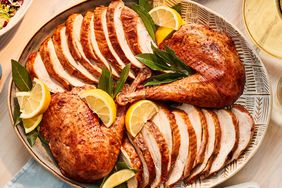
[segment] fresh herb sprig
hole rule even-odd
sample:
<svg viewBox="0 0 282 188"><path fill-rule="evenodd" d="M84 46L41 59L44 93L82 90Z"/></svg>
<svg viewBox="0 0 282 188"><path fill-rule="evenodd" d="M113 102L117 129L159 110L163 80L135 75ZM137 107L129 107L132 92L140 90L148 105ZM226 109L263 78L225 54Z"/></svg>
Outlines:
<svg viewBox="0 0 282 188"><path fill-rule="evenodd" d="M152 18L148 12L143 6L135 4L134 3L131 7L140 17L142 20L149 34L153 40L154 41L156 41L155 33L157 28L156 27L156 26Z"/></svg>
<svg viewBox="0 0 282 188"><path fill-rule="evenodd" d="M160 84L169 83L190 75L193 73L193 70L188 66L181 60L180 60L172 49L166 46L165 50L161 50L156 47L152 44L152 47L153 53L145 53L137 55L136 58L147 66L152 70L161 72L163 73L155 76L152 76L145 84L145 86L160 85Z"/></svg>
<svg viewBox="0 0 282 188"><path fill-rule="evenodd" d="M18 62L14 60L11 60L12 70L12 78L19 91L30 91L32 88L32 82L28 72L24 66L23 66ZM22 121L20 117L21 112L20 111L20 106L19 106L17 98L14 98L14 124L15 126L20 125L22 125ZM29 141L30 146L32 146L35 144L37 137L38 139L39 131L40 127L39 126L31 132L27 134L26 135L28 143Z"/></svg>
<svg viewBox="0 0 282 188"><path fill-rule="evenodd" d="M177 3L179 4L175 4L174 6L170 7L175 10L180 14L181 14L181 10L182 8L181 3Z"/></svg>
<svg viewBox="0 0 282 188"><path fill-rule="evenodd" d="M144 0L139 0L139 5L142 7L148 12L152 9L152 1Z"/></svg>
<svg viewBox="0 0 282 188"><path fill-rule="evenodd" d="M103 90L105 91L113 98L121 91L128 77L129 72L131 64L127 64L122 70L120 76L120 78L115 82L113 79L111 72L107 69L102 69L102 74L99 80L98 87L98 88Z"/></svg>

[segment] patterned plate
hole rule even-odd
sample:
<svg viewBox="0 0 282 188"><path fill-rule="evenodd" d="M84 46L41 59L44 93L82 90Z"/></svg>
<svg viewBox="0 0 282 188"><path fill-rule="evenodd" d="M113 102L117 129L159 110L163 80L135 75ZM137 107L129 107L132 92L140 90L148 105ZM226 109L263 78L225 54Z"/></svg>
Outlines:
<svg viewBox="0 0 282 188"><path fill-rule="evenodd" d="M198 180L187 187L212 187L228 179L240 170L250 159L254 155L261 143L266 132L270 118L271 106L271 97L269 81L265 68L259 58L251 48L242 35L236 28L225 20L220 16L205 7L190 1L182 1L182 15L187 23L198 23L207 25L216 30L225 32L232 37L241 60L245 64L246 78L246 83L243 95L238 100L236 103L244 105L252 115L255 121L255 132L250 145L247 150L238 160L233 162L227 166L216 175L204 180ZM100 4L106 4L110 1L98 0L93 1L88 1L75 6L63 12L44 25L34 36L27 45L18 61L24 65L30 52L35 51L47 35L52 34L53 29L59 24L64 22L69 15L73 13L85 13L86 10L89 10ZM39 163L52 173L61 179L75 186L89 187L90 185L78 183L63 176L48 152L38 139L35 146L31 147L29 146L22 128L16 126L15 128L16 133L27 149ZM13 119L13 100L15 96L16 87L11 80L10 84L9 105L10 118ZM153 0L154 7L165 3L170 6L178 2L172 0Z"/></svg>

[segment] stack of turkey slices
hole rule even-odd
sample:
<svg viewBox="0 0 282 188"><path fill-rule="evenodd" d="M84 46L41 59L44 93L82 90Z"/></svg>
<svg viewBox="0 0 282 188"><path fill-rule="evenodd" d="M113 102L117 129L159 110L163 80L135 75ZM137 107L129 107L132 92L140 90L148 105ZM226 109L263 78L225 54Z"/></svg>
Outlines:
<svg viewBox="0 0 282 188"><path fill-rule="evenodd" d="M52 36L47 37L41 45L38 52L32 53L29 57L26 66L31 76L36 77L43 81L53 93L61 92L65 90L69 90L73 87L80 86L87 84L97 84L103 68L111 70L114 77L118 78L121 71L127 63L131 63L131 69L128 76L134 80L136 73L145 66L135 58L135 55L142 53L152 53L150 45L153 42L141 19L135 11L125 6L122 1L112 1L108 7L101 6L96 7L94 11L88 11L84 16L80 14L74 14L68 17L65 23L57 27Z"/></svg>
<svg viewBox="0 0 282 188"><path fill-rule="evenodd" d="M125 139L121 149L122 159L132 168L137 170L136 176L128 182L128 188L145 187L173 187L182 180L187 184L193 183L197 178L205 178L215 174L231 162L237 159L247 148L254 132L254 123L253 119L247 110L243 107L239 105L234 105L231 110L222 109L216 110L200 109L192 105L184 104L175 108L169 108L159 104L159 112L146 124L138 135L134 138L129 135Z"/></svg>

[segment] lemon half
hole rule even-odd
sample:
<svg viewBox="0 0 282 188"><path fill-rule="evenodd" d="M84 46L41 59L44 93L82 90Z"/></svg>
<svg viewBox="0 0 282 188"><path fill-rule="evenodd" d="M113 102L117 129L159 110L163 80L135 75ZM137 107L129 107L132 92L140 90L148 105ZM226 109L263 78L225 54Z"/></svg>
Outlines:
<svg viewBox="0 0 282 188"><path fill-rule="evenodd" d="M91 90L86 90L81 92L79 95L82 99L85 99L89 107L93 112L97 114L100 119L101 119L105 126L109 127L112 125L116 118L116 106L114 101L110 95L104 91L100 89L89 89Z"/></svg>
<svg viewBox="0 0 282 188"><path fill-rule="evenodd" d="M29 92L17 92L16 95L17 98L19 103L21 113L20 118L25 119L33 118L34 117L45 112L47 110L51 100L51 95L49 90L47 86L41 81L40 80L35 78L34 80L34 84L32 90Z"/></svg>
<svg viewBox="0 0 282 188"><path fill-rule="evenodd" d="M152 118L158 111L158 108L156 104L151 101L147 100L142 100L140 101L139 101L130 106L126 113L125 122L127 131L134 137L140 132L146 122Z"/></svg>
<svg viewBox="0 0 282 188"><path fill-rule="evenodd" d="M41 114L39 115L29 119L22 119L25 132L27 134L34 130L40 123L43 117L43 114Z"/></svg>
<svg viewBox="0 0 282 188"><path fill-rule="evenodd" d="M169 7L165 6L159 6L154 8L149 12L155 24L162 27L170 28L176 30L178 30L184 22L182 19L181 15L175 10Z"/></svg>
<svg viewBox="0 0 282 188"><path fill-rule="evenodd" d="M102 186L102 188L112 188L117 186L127 181L136 175L135 174L132 170L127 169L123 169L123 170L118 171L111 175L105 182Z"/></svg>

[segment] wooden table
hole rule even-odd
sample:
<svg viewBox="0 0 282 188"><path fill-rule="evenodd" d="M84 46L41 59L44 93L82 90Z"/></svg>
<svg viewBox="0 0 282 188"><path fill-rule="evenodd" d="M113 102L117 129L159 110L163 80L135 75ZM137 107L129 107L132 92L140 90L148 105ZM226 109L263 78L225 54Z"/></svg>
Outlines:
<svg viewBox="0 0 282 188"><path fill-rule="evenodd" d="M219 187L241 183L248 181L254 181L260 184L261 187L282 187L282 127L271 121L265 138L261 146L256 154L246 166L236 175L224 183ZM34 0L28 12L20 24L15 27L12 31L0 38L0 61L2 66L5 64L10 64L10 59L17 59L25 46L34 33L47 21L51 18L67 8L82 1L80 0L47 0ZM17 137L9 120L7 105L8 82L6 82L0 97L0 182L0 187L2 187L7 181L13 177L16 173L27 161L31 157ZM233 1L227 0L198 0L198 2L203 4L219 13L245 33L245 30L242 18L242 0L237 0ZM282 70L282 68L266 63L266 65L272 79L278 74L274 74L275 70ZM4 70L4 74L9 73L9 67Z"/></svg>

